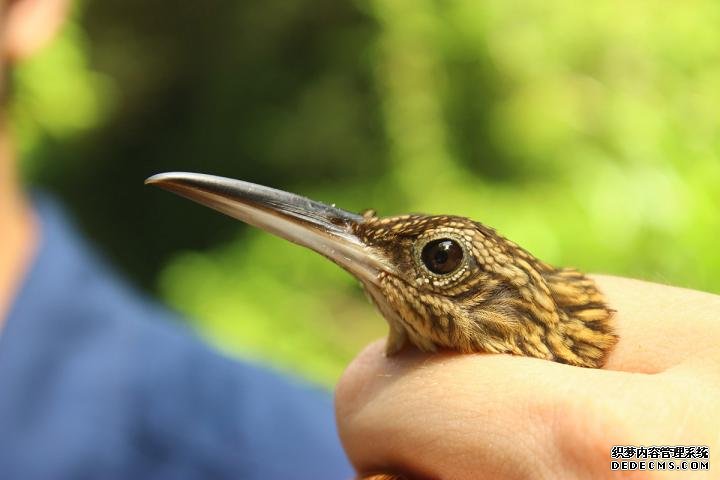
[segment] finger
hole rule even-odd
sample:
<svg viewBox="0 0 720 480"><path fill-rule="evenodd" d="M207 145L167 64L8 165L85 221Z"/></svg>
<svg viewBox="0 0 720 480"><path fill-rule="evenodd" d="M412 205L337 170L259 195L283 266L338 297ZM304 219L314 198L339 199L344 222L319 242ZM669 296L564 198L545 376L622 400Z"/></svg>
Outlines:
<svg viewBox="0 0 720 480"><path fill-rule="evenodd" d="M702 433L704 424L716 425L718 389L674 370L661 375L628 374L624 372L584 369L535 359L502 355L426 355L414 352L399 357L385 358L381 341L370 346L350 366L341 380L337 392L337 417L341 438L351 460L359 472L382 471L404 471L412 478L492 478L496 479L531 478L605 478L608 473L610 448L614 445L692 444L698 441L713 442L715 430ZM676 395L678 391L696 392L702 401L698 402L692 396Z"/></svg>
<svg viewBox="0 0 720 480"><path fill-rule="evenodd" d="M425 357L417 353L401 358L385 359L377 343L355 361L341 381L338 393L338 419L342 436L352 460L363 471L383 471L381 467L390 468L415 467L414 473L431 477L465 464L454 460L463 453L492 478L522 478L523 460L513 460L497 453L482 455L483 448L465 451L462 447L472 445L460 426L467 424L476 425L476 432L487 432L486 444L507 452L524 443L529 451L550 433L537 425L565 424L565 431L577 430L584 420L577 412L577 403L588 405L587 410L597 409L598 399L604 401L606 409L589 417L607 420L605 428L592 424L595 434L583 436L587 448L607 459L607 448L596 448L609 438L621 438L621 434L607 435L607 431L622 425L651 425L658 405L652 398L677 398L671 388L655 395L647 393L658 385L656 377L652 386L646 384L649 377L574 368L533 359L495 355ZM620 339L607 364L609 369L645 372L658 372L683 363L705 365L708 352L714 351L715 365L720 357L717 353L720 336L715 314L720 308L720 296L621 278L597 276L596 280L617 313L615 319ZM449 438L453 446L451 456L436 444L440 437ZM423 449L423 461L418 464L417 444L437 447ZM653 436L664 429L656 423L645 431ZM545 459L545 465L558 465L563 459ZM473 411L480 412L483 422L473 422ZM442 389L434 398L432 384ZM518 431L519 439L502 433ZM544 457L542 451L538 456L523 455L523 459ZM624 412L624 418L621 422L616 412ZM578 452L577 445L564 451ZM553 428L555 436L564 429ZM463 399L473 406L469 411ZM567 414L553 417L559 411ZM508 463L516 470L508 471ZM707 375L718 373L716 368Z"/></svg>
<svg viewBox="0 0 720 480"><path fill-rule="evenodd" d="M575 420L578 415L576 406L613 391L602 386L621 373L577 368L536 359L500 355L425 355L415 352L398 357L386 358L382 352L382 343L375 343L360 355L347 370L337 389L337 418L342 440L350 459L359 471L406 471L411 478L491 478L495 479L532 478L558 478L558 472L577 472L577 477L592 478L594 473L607 474L608 438L621 438L621 433L609 434L607 429L615 428L621 422L587 422ZM579 427L586 429L580 441L558 432L575 431ZM567 454L574 450L587 452L587 459ZM574 391L580 384L592 385L578 393ZM583 377L591 371L593 379Z"/></svg>
<svg viewBox="0 0 720 480"><path fill-rule="evenodd" d="M615 320L619 341L611 353L605 366L606 369L651 373L663 371L691 358L704 355L720 346L720 296L707 293L623 278L607 276L594 276L610 307L616 310Z"/></svg>

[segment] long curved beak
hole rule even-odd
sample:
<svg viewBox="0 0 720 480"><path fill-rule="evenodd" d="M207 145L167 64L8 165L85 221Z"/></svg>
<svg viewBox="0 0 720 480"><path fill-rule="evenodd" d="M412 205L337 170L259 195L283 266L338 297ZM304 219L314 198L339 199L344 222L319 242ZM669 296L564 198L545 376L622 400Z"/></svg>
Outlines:
<svg viewBox="0 0 720 480"><path fill-rule="evenodd" d="M198 173L172 172L155 175L146 179L145 184L155 185L218 211L295 243L311 249L330 259L363 281L375 284L380 271L389 271L390 266L356 235L357 227L365 220L362 216L294 194L243 181Z"/></svg>

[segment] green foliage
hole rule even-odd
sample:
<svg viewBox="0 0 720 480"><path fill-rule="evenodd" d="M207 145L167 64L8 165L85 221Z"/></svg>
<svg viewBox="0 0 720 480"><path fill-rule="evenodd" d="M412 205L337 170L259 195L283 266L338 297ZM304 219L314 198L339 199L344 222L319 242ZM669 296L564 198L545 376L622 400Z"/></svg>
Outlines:
<svg viewBox="0 0 720 480"><path fill-rule="evenodd" d="M170 303L191 314L200 330L229 351L291 367L321 383L337 378L344 364L352 358L367 340L384 332L384 321L375 317L371 306L360 293L351 277L327 261L281 240L254 233L209 253L183 253L170 263L161 276L161 290Z"/></svg>
<svg viewBox="0 0 720 480"><path fill-rule="evenodd" d="M34 155L41 144L43 135L57 139L64 140L88 131L104 120L109 113L113 99L110 80L89 68L87 56L87 38L78 23L71 20L56 41L37 56L19 66L14 72L15 89L12 110L14 130L25 162L23 166L26 173L31 176L35 170L43 167L44 158Z"/></svg>
<svg viewBox="0 0 720 480"><path fill-rule="evenodd" d="M384 332L384 326L348 275L318 256L175 199L139 189L142 176L158 170L185 169L235 176L295 191L353 210L374 206L382 215L416 211L462 214L491 225L549 262L720 292L720 250L716 249L720 172L720 63L718 59L720 4L711 0L681 3L651 2L489 1L374 0L363 4L308 0L290 6L281 0L233 5L209 1L207 19L184 9L168 13L174 20L153 28L136 19L159 3L133 1L125 18L116 20L120 1L90 3L84 20L101 74L123 80L117 113L105 120L98 108L78 109L83 121L67 117L67 126L96 122L99 128L81 143L64 144L75 159L63 171L39 176L37 181L59 192L72 204L89 232L101 240L112 256L144 285L158 285L163 298L190 316L201 331L229 351L250 355L330 384L363 343ZM111 202L107 190L86 191L71 175L87 170L119 176L122 202ZM83 43L78 42L65 61L46 64L59 78L76 70ZM62 108L52 94L46 107L36 109L40 122L63 123ZM29 72L20 82L30 85L37 73ZM133 37L125 50L114 40ZM108 208L115 215L113 227L106 221ZM137 65L126 60L137 52Z"/></svg>

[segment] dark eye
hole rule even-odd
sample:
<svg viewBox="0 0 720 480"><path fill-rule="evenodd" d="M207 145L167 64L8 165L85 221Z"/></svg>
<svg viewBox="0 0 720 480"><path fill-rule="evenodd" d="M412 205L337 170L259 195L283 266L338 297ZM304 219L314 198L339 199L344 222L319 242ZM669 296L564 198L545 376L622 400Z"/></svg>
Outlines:
<svg viewBox="0 0 720 480"><path fill-rule="evenodd" d="M447 274L453 272L461 265L463 258L463 251L460 245L456 241L448 239L439 239L427 243L423 248L421 255L422 260L425 266L432 272L438 274Z"/></svg>

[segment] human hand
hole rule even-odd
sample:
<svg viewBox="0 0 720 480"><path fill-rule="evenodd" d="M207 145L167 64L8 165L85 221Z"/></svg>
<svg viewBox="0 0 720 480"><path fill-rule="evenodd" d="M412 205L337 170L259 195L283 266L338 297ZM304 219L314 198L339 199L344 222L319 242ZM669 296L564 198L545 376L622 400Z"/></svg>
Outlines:
<svg viewBox="0 0 720 480"><path fill-rule="evenodd" d="M688 478L710 478L720 462L720 296L617 277L595 276L595 280L616 312L616 324L620 339L603 370L580 368L538 359L494 354L426 354L408 350L392 358L385 357L383 342L373 343L353 361L339 383L336 396L337 419L341 438L352 463L361 474L372 472L402 472L410 478L461 479ZM653 446L700 445L709 446L711 470L702 472L649 471L627 472L610 471L610 452L613 445Z"/></svg>

